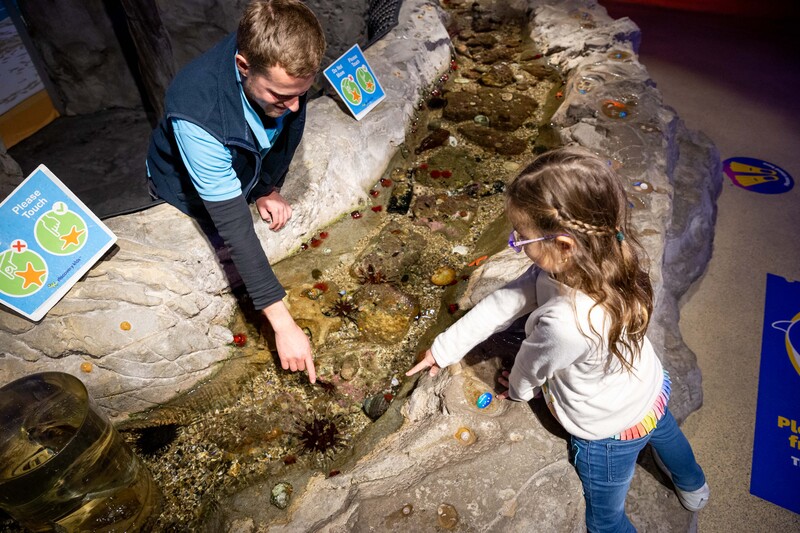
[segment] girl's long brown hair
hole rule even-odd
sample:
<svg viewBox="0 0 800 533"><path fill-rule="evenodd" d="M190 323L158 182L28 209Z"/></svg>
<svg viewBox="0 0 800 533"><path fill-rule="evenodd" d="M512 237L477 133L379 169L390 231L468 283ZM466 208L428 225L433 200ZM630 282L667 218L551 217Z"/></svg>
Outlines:
<svg viewBox="0 0 800 533"><path fill-rule="evenodd" d="M653 308L652 284L640 260L644 255L643 249L628 230L628 201L620 179L608 162L581 148L567 147L542 154L521 173L506 189L507 216L518 229L531 229L543 235L569 234L576 242L567 270L552 275L557 281L585 293L606 310L611 319L608 337L608 349L620 361L623 368L630 370L640 353ZM556 241L550 240L539 243L548 254L557 257ZM600 337L600 333L592 328L592 333Z"/></svg>

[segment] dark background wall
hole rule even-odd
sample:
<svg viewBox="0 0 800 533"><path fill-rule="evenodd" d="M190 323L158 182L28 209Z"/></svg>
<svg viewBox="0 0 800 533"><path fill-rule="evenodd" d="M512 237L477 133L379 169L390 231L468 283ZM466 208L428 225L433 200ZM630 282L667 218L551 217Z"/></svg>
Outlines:
<svg viewBox="0 0 800 533"><path fill-rule="evenodd" d="M57 93L54 97L61 101L68 116L86 114L114 107L130 108L145 107L157 117L164 91L175 71L235 29L247 0L19 0L18 7L22 18ZM366 44L368 0L346 0L335 2L320 0L309 0L306 4L316 13L325 30L329 46L324 67L355 43Z"/></svg>

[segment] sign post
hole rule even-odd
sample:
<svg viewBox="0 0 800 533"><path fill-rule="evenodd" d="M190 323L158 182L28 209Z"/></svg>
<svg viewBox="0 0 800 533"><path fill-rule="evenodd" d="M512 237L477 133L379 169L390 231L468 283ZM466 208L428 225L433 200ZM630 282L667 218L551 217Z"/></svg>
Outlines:
<svg viewBox="0 0 800 533"><path fill-rule="evenodd" d="M0 303L34 321L39 321L116 241L116 237L45 165L39 165L0 205Z"/></svg>

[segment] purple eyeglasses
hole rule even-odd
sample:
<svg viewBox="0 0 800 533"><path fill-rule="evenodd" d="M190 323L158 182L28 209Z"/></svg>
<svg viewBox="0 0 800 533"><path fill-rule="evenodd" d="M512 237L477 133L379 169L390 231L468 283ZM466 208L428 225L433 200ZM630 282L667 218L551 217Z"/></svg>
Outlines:
<svg viewBox="0 0 800 533"><path fill-rule="evenodd" d="M570 235L564 234L560 234L550 235L533 239L523 240L516 240L516 231L512 230L509 236L508 244L514 251L518 253L522 251L524 245L532 243L537 242L554 239L560 236L568 237Z"/></svg>

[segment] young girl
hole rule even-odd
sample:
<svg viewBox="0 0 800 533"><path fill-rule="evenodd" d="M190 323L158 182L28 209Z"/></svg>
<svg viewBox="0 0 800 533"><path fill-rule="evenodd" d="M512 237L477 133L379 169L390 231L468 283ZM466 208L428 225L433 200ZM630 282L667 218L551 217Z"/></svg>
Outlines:
<svg viewBox="0 0 800 533"><path fill-rule="evenodd" d="M525 335L510 373L504 372L498 383L509 389L497 397L527 402L541 389L550 411L571 435L571 459L582 482L586 505L586 522L589 531L635 531L623 509L639 451L650 441L657 461L672 480L681 503L692 512L703 508L710 494L703 471L696 462L690 446L666 406L670 392L669 379L645 334L653 310L651 282L640 264L638 246L627 230L627 198L619 178L605 161L580 148L563 148L543 154L522 172L507 188L506 212L514 228L508 244L516 252L524 251L534 264L522 276L488 296L440 336L407 376L429 367L431 374L462 359L471 348L528 313Z"/></svg>

